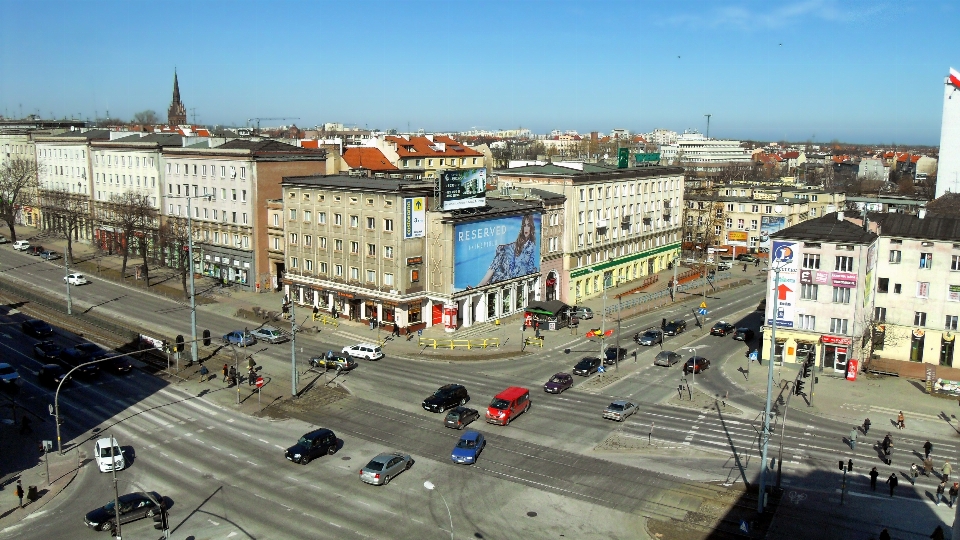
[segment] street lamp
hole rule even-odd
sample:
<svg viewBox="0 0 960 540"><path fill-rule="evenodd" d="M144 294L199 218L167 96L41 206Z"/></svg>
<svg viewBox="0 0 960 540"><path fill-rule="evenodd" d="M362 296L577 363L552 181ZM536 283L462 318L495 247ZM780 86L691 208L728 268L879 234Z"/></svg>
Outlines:
<svg viewBox="0 0 960 540"><path fill-rule="evenodd" d="M66 309L67 315L72 315L72 302L70 285L69 274L69 250L64 252L65 279L66 291Z"/></svg>
<svg viewBox="0 0 960 540"><path fill-rule="evenodd" d="M291 397L297 398L298 375L296 361L296 339L297 327L295 313L295 303L292 299L292 296L288 294L282 298L282 308L289 308L291 327Z"/></svg>
<svg viewBox="0 0 960 540"><path fill-rule="evenodd" d="M438 490L437 492L444 504L448 513L448 517L450 521L450 532L451 540L454 540L454 535L452 517L449 507L442 494ZM432 491L435 490L435 485L428 480L424 482L423 486L428 490Z"/></svg>
<svg viewBox="0 0 960 540"><path fill-rule="evenodd" d="M768 377L764 416L762 442L762 453L759 488L758 513L763 513L765 505L765 497L767 458L770 435L770 423L772 391L774 372L773 368L776 358L776 342L775 335L777 323L778 305L778 293L780 268L775 268L770 265L775 274L773 293L773 307L771 321L771 334L770 355L768 361Z"/></svg>
<svg viewBox="0 0 960 540"><path fill-rule="evenodd" d="M191 363L198 363L197 327L196 316L195 289L193 247L192 221L191 200L195 198L211 201L216 200L213 194L200 195L166 196L169 199L187 199L188 241L188 262L189 284L190 315L191 317Z"/></svg>

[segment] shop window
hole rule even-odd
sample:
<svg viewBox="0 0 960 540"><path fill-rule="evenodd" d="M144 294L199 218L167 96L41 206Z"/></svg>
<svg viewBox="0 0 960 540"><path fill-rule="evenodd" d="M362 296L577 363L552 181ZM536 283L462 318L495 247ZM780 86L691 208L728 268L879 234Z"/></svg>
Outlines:
<svg viewBox="0 0 960 540"><path fill-rule="evenodd" d="M422 313L420 304L414 306L410 306L407 315L407 324L414 324L422 322Z"/></svg>
<svg viewBox="0 0 960 540"><path fill-rule="evenodd" d="M503 289L501 297L501 313L509 313L511 310L511 293L511 289Z"/></svg>
<svg viewBox="0 0 960 540"><path fill-rule="evenodd" d="M497 303L496 292L492 292L487 294L487 318L494 318L496 315Z"/></svg>
<svg viewBox="0 0 960 540"><path fill-rule="evenodd" d="M519 283L516 287L514 296L515 302L514 310L520 310L523 306L523 285Z"/></svg>
<svg viewBox="0 0 960 540"><path fill-rule="evenodd" d="M921 331L919 337L916 331L911 334L911 340L910 361L917 362L923 362L924 335Z"/></svg>
<svg viewBox="0 0 960 540"><path fill-rule="evenodd" d="M939 357L939 365L952 367L953 356L954 350L955 336L951 335L948 340L946 336L941 337L941 341Z"/></svg>
<svg viewBox="0 0 960 540"><path fill-rule="evenodd" d="M879 324L874 326L873 332L872 343L873 351L879 351L883 350L884 346L885 338L885 324Z"/></svg>

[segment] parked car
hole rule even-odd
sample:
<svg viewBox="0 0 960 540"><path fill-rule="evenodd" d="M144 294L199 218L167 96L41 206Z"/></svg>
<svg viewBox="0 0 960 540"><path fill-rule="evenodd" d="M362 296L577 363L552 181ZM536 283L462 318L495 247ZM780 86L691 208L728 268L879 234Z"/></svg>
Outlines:
<svg viewBox="0 0 960 540"><path fill-rule="evenodd" d="M114 470L122 470L125 466L124 456L121 448L115 438L101 438L95 443L94 454L96 462L100 472L110 472Z"/></svg>
<svg viewBox="0 0 960 540"><path fill-rule="evenodd" d="M598 371L602 361L598 358L592 357L585 357L575 365L572 371L574 375L584 376L588 376Z"/></svg>
<svg viewBox="0 0 960 540"><path fill-rule="evenodd" d="M694 372L694 374L699 373L710 367L710 361L704 357L698 356L694 356L689 358L685 364L683 369L684 373Z"/></svg>
<svg viewBox="0 0 960 540"><path fill-rule="evenodd" d="M637 405L631 402L622 400L618 400L613 402L604 409L603 414L603 418L610 419L622 422L628 417L637 411Z"/></svg>
<svg viewBox="0 0 960 540"><path fill-rule="evenodd" d="M730 270L732 267L732 263L727 261L722 261L717 264L717 268L719 271L723 271Z"/></svg>
<svg viewBox="0 0 960 540"><path fill-rule="evenodd" d="M56 360L63 348L52 341L47 340L36 343L33 350L34 357L40 360L45 361Z"/></svg>
<svg viewBox="0 0 960 540"><path fill-rule="evenodd" d="M367 465L360 469L359 474L360 480L366 483L376 485L385 485L389 483L392 478L413 466L414 462L411 456L403 453L396 452L394 453L382 453L373 458Z"/></svg>
<svg viewBox="0 0 960 540"><path fill-rule="evenodd" d="M21 331L26 334L38 338L45 338L53 335L54 331L53 327L44 321L37 319L33 319L21 322Z"/></svg>
<svg viewBox="0 0 960 540"><path fill-rule="evenodd" d="M310 364L314 367L321 368L325 368L329 370L344 371L349 371L357 367L358 363L350 357L335 354L331 356L323 355L315 356L310 359Z"/></svg>
<svg viewBox="0 0 960 540"><path fill-rule="evenodd" d="M242 331L234 331L224 335L222 339L224 344L233 344L242 347L247 347L257 344L257 339L249 333Z"/></svg>
<svg viewBox="0 0 960 540"><path fill-rule="evenodd" d="M750 254L741 254L737 255L736 260L741 262L748 263L754 263L757 259L756 257Z"/></svg>
<svg viewBox="0 0 960 540"><path fill-rule="evenodd" d="M119 504L120 524L123 524L158 514L162 508L166 508L165 500L156 492L145 493L139 492L123 495L118 498ZM85 524L92 529L100 531L108 531L113 528L117 513L115 506L115 500L111 499L107 504L87 513L84 519Z"/></svg>
<svg viewBox="0 0 960 540"><path fill-rule="evenodd" d="M7 363L0 363L0 387L11 388L19 384L20 382L20 375L16 368Z"/></svg>
<svg viewBox="0 0 960 540"><path fill-rule="evenodd" d="M466 426L479 418L479 412L475 409L462 406L458 406L448 411L443 423L447 427L461 430Z"/></svg>
<svg viewBox="0 0 960 540"><path fill-rule="evenodd" d="M323 428L302 435L296 444L285 450L284 454L285 458L295 463L306 465L313 459L323 455L332 455L337 451L338 441L333 431Z"/></svg>
<svg viewBox="0 0 960 540"><path fill-rule="evenodd" d="M488 408L486 414L486 421L493 424L506 425L521 414L529 410L531 403L529 397L529 392L526 388L518 387L509 387L495 396Z"/></svg>
<svg viewBox="0 0 960 540"><path fill-rule="evenodd" d="M572 308L571 312L571 316L574 316L581 320L585 320L592 319L594 316L593 312L591 308L584 306Z"/></svg>
<svg viewBox="0 0 960 540"><path fill-rule="evenodd" d="M87 354L72 347L61 350L58 360L61 365L65 367L68 371L89 361ZM99 369L97 364L91 364L80 368L77 373L85 377L92 377L99 374Z"/></svg>
<svg viewBox="0 0 960 540"><path fill-rule="evenodd" d="M25 251L29 254L33 256L38 256L47 249L42 246L38 245L32 245Z"/></svg>
<svg viewBox="0 0 960 540"><path fill-rule="evenodd" d="M59 364L45 364L40 367L37 377L40 384L51 388L56 389L64 378L66 374L66 370ZM68 378L64 385L70 384L71 379Z"/></svg>
<svg viewBox="0 0 960 540"><path fill-rule="evenodd" d="M682 355L679 354L673 351L662 351L657 354L654 361L654 365L659 366L664 366L668 367L673 365L677 363L682 359Z"/></svg>
<svg viewBox="0 0 960 540"><path fill-rule="evenodd" d="M710 333L712 335L719 336L723 337L735 331L734 325L728 322L724 321L719 321L711 328Z"/></svg>
<svg viewBox="0 0 960 540"><path fill-rule="evenodd" d="M741 327L736 329L736 331L733 337L734 340L742 341L746 342L751 341L754 337L754 332L750 329L745 327Z"/></svg>
<svg viewBox="0 0 960 540"><path fill-rule="evenodd" d="M81 285L88 284L89 282L82 273L71 273L63 278L64 282L70 285L78 286Z"/></svg>
<svg viewBox="0 0 960 540"><path fill-rule="evenodd" d="M18 240L14 242L13 247L14 250L23 251L27 251L30 247L29 241L23 240Z"/></svg>
<svg viewBox="0 0 960 540"><path fill-rule="evenodd" d="M381 347L372 344L364 343L350 346L342 348L342 353L358 358L364 358L368 360L378 360L384 357Z"/></svg>
<svg viewBox="0 0 960 540"><path fill-rule="evenodd" d="M675 336L681 333L686 330L687 324L685 320L672 320L666 324L663 330L664 335L669 336Z"/></svg>
<svg viewBox="0 0 960 540"><path fill-rule="evenodd" d="M462 435L453 449L451 455L451 459L454 463L463 464L474 464L485 447L486 442L484 437L481 433L474 431L467 431Z"/></svg>
<svg viewBox="0 0 960 540"><path fill-rule="evenodd" d="M573 378L570 374L561 372L556 374L544 384L544 391L548 393L560 394L565 390L570 388L573 384Z"/></svg>
<svg viewBox="0 0 960 540"><path fill-rule="evenodd" d="M650 328L642 333L638 333L634 336L634 340L640 345L645 346L650 346L663 343L663 334L662 330Z"/></svg>
<svg viewBox="0 0 960 540"><path fill-rule="evenodd" d="M470 399L467 391L465 387L459 384L448 384L441 387L430 396L424 399L422 403L423 409L430 412L441 413L449 409L459 405L465 405Z"/></svg>
<svg viewBox="0 0 960 540"><path fill-rule="evenodd" d="M5 236L1 235L0 236L0 244L4 244L9 243L9 241Z"/></svg>
<svg viewBox="0 0 960 540"><path fill-rule="evenodd" d="M289 337L278 329L271 326L263 326L250 332L257 340L266 342L272 344L281 343L289 340Z"/></svg>
<svg viewBox="0 0 960 540"><path fill-rule="evenodd" d="M61 258L60 254L55 251L51 250L45 250L40 253L41 259L48 260L55 260Z"/></svg>
<svg viewBox="0 0 960 540"><path fill-rule="evenodd" d="M624 360L627 354L627 350L624 348L618 348L615 346L610 346L605 350L603 362L607 365L613 365Z"/></svg>

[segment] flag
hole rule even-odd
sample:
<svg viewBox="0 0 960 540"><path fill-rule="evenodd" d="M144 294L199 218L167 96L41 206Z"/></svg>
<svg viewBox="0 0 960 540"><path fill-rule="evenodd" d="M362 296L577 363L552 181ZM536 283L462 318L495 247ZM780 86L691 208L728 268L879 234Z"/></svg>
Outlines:
<svg viewBox="0 0 960 540"><path fill-rule="evenodd" d="M951 67L950 70L949 80L951 84L955 86L956 88L960 89L960 72Z"/></svg>

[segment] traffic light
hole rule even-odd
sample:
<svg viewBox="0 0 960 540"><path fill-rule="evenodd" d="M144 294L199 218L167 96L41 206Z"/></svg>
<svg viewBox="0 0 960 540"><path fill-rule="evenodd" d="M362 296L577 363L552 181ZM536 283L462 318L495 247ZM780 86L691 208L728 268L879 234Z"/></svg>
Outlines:
<svg viewBox="0 0 960 540"><path fill-rule="evenodd" d="M839 460L839 470L844 470L844 462L841 460Z"/></svg>
<svg viewBox="0 0 960 540"><path fill-rule="evenodd" d="M154 529L159 530L168 530L168 515L165 509L161 508L159 513L158 513L153 516L154 525Z"/></svg>
<svg viewBox="0 0 960 540"><path fill-rule="evenodd" d="M800 396L803 392L804 381L800 380L797 380L795 384L795 392L794 390L795 395Z"/></svg>
<svg viewBox="0 0 960 540"><path fill-rule="evenodd" d="M802 369L802 378L807 378L811 376L811 367L810 365L805 363Z"/></svg>
<svg viewBox="0 0 960 540"><path fill-rule="evenodd" d="M175 352L183 352L184 350L184 345L185 341L183 335L177 335L175 339L176 343L176 347Z"/></svg>
<svg viewBox="0 0 960 540"><path fill-rule="evenodd" d="M211 334L209 330L205 329L202 334L203 340L203 345L206 346L210 346L211 344Z"/></svg>
<svg viewBox="0 0 960 540"><path fill-rule="evenodd" d="M162 344L162 348L165 353L171 352L170 344L167 340L163 340Z"/></svg>

